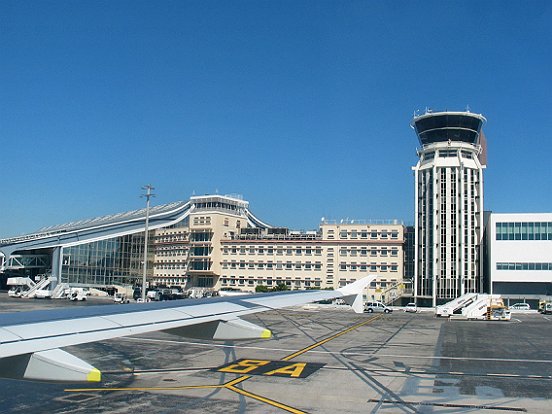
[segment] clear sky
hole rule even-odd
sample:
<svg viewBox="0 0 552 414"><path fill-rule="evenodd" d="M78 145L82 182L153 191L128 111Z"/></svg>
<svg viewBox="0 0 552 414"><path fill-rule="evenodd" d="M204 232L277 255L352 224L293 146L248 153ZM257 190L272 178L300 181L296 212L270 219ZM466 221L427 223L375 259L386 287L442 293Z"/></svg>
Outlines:
<svg viewBox="0 0 552 414"><path fill-rule="evenodd" d="M151 183L155 188L154 206L207 193L242 194L255 214L271 224L298 229L316 229L322 216L331 219L399 219L412 224L414 207L412 166L416 164L417 139L409 124L415 109L471 110L487 117L488 165L485 175L485 208L498 212L552 212L552 1L262 1L134 1L0 1L0 6L0 151L1 157L0 238L25 233L49 225L142 208L141 186Z"/></svg>

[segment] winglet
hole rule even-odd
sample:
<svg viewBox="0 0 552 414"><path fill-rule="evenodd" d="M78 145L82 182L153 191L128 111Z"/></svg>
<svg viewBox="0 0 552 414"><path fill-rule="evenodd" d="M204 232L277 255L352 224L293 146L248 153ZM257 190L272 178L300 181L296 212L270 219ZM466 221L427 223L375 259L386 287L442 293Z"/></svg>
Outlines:
<svg viewBox="0 0 552 414"><path fill-rule="evenodd" d="M352 283L336 290L344 295L343 296L344 301L351 306L356 313L363 313L364 309L363 298L363 292L366 287L378 276L375 275L369 275Z"/></svg>

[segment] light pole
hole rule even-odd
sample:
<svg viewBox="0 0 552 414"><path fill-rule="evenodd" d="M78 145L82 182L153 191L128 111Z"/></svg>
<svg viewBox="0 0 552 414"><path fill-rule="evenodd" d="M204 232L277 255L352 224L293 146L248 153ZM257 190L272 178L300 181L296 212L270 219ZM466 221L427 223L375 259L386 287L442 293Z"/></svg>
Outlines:
<svg viewBox="0 0 552 414"><path fill-rule="evenodd" d="M142 302L145 303L146 295L146 279L147 269L148 249L149 217L150 202L150 198L155 195L150 192L155 188L149 184L141 188L146 191L146 194L141 196L146 198L146 209L144 243L144 252L143 267L142 290Z"/></svg>

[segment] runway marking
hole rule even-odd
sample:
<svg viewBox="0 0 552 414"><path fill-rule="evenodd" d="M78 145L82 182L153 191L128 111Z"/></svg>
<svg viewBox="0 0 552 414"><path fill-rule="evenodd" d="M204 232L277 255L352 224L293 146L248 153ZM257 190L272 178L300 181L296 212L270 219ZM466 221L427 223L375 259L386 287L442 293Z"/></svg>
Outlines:
<svg viewBox="0 0 552 414"><path fill-rule="evenodd" d="M282 361L288 361L307 352L328 342L336 338L374 321L381 318L384 315L379 315L354 325L329 337L324 339L282 358ZM307 414L304 412L297 409L268 399L235 387L232 381L225 384L226 388L245 396L264 402L267 404L274 406L295 414ZM233 381L243 382L252 376L242 376Z"/></svg>
<svg viewBox="0 0 552 414"><path fill-rule="evenodd" d="M303 411L295 408L279 402L272 400L260 395L252 393L252 392L241 389L227 383L225 386L225 388L230 390L243 396L251 398L269 405L276 407L294 414L307 414Z"/></svg>
<svg viewBox="0 0 552 414"><path fill-rule="evenodd" d="M143 387L121 388L93 388L65 389L66 392L91 392L120 391L171 391L195 389L227 389L238 394L248 397L272 406L289 412L295 414L306 414L305 412L274 400L249 392L235 386L251 378L251 375L243 375L239 377L223 384L215 385L200 385L167 387ZM293 353L288 355L281 360L288 361L296 357L312 350L317 347L321 346L330 341L383 317L383 315L378 315L365 320L313 344ZM183 343L179 341L174 341L181 344Z"/></svg>
<svg viewBox="0 0 552 414"><path fill-rule="evenodd" d="M281 359L284 361L288 361L311 350L315 348L323 345L328 342L332 340L348 333L376 320L381 318L383 315L379 315L357 324L351 327L337 333L327 338L309 346L304 348L289 355Z"/></svg>
<svg viewBox="0 0 552 414"><path fill-rule="evenodd" d="M254 359L246 359L242 358L213 369L211 371L228 373L243 374L265 376L276 376L292 378L306 378L326 365L323 363L298 362L291 364L286 361L278 361Z"/></svg>

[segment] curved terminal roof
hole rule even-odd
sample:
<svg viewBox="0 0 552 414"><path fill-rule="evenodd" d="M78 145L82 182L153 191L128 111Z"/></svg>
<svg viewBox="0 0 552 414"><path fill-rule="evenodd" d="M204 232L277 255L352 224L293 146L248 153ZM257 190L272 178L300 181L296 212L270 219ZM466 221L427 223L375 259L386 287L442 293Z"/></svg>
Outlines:
<svg viewBox="0 0 552 414"><path fill-rule="evenodd" d="M71 222L59 225L44 227L33 233L0 240L0 247L15 246L23 248L44 248L80 240L84 241L93 237L101 237L111 233L133 233L144 229L145 224L146 208L143 209ZM179 201L167 204L151 207L149 215L150 225L152 229L181 219L190 212L191 203Z"/></svg>
<svg viewBox="0 0 552 414"><path fill-rule="evenodd" d="M104 225L117 224L124 222L136 220L145 220L146 208L142 209L103 216L84 220L76 221L59 225L44 227L36 231L39 233L46 233L62 231L71 231L91 227ZM158 214L164 214L181 208L189 202L180 201L167 204L151 207L149 211L150 217L155 216Z"/></svg>
<svg viewBox="0 0 552 414"><path fill-rule="evenodd" d="M445 142L449 141L465 142L474 145L479 144L479 138L482 126L486 119L481 115L468 112L431 112L429 111L424 114L413 118L411 125L415 130L420 142L422 146L438 142Z"/></svg>
<svg viewBox="0 0 552 414"><path fill-rule="evenodd" d="M130 234L143 231L145 227L146 209L142 209L71 222L59 225L44 227L33 233L5 239L0 239L0 247L3 252L21 250L38 249L77 243L85 243L90 240L113 237L115 235ZM221 211L241 215L247 218L250 225L254 227L272 227L253 215L247 208L249 203L239 198L216 195L212 196L206 195L191 198L190 201L180 201L162 205L150 207L149 214L149 229L154 229L170 225L182 221L193 211Z"/></svg>

